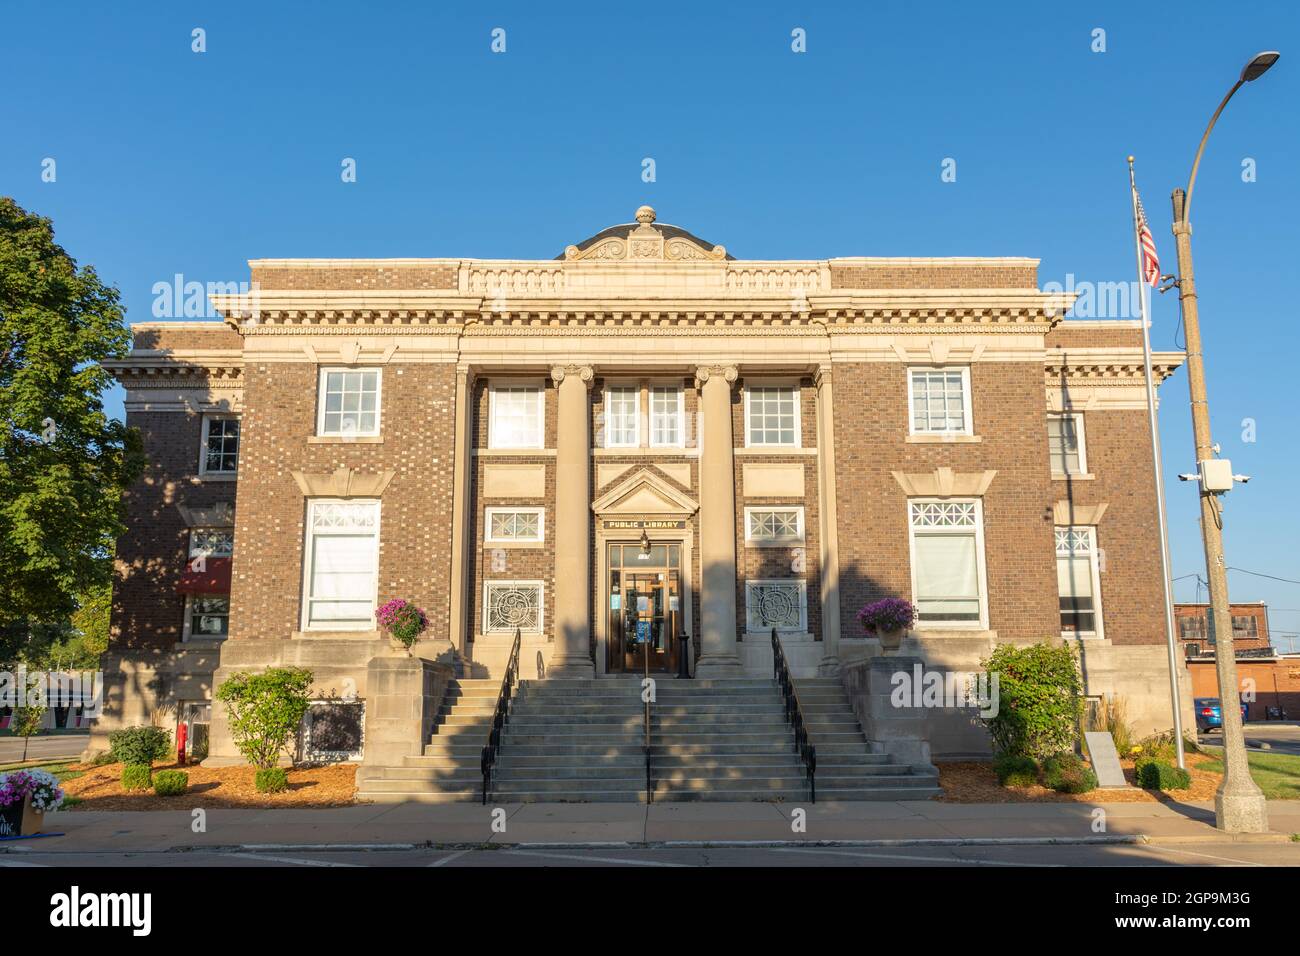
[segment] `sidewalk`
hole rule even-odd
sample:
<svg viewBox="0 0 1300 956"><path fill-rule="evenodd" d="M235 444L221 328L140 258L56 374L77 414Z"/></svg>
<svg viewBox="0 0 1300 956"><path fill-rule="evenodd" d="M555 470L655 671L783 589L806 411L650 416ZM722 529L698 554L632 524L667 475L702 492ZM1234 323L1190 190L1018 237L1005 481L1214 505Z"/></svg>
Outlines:
<svg viewBox="0 0 1300 956"><path fill-rule="evenodd" d="M72 811L47 815L45 831L64 835L0 842L0 854L20 845L47 850L139 852L256 845L284 847L334 845L460 845L503 844L842 843L1133 842L1199 842L1234 839L1213 829L1213 805L1147 803L1105 804L1104 830L1097 827L1094 807L1087 804L961 804L923 801L801 804L741 803L587 804L443 804L375 804L331 809L207 810L206 832L192 833L192 812L128 812ZM1300 829L1300 801L1269 801L1271 835L1243 839L1284 842ZM805 831L796 833L791 822L796 807L807 811Z"/></svg>

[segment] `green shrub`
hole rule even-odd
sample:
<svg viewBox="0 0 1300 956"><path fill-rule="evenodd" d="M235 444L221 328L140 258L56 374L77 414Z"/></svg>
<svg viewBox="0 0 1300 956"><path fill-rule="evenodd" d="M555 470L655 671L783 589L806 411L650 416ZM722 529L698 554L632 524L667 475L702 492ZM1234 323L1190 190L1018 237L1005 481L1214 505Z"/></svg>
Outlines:
<svg viewBox="0 0 1300 956"><path fill-rule="evenodd" d="M97 754L88 761L89 765L93 767L99 767L119 762L112 751L108 750Z"/></svg>
<svg viewBox="0 0 1300 956"><path fill-rule="evenodd" d="M255 775L255 787L258 792L267 793L277 793L285 791L288 786L286 769L281 767L259 769Z"/></svg>
<svg viewBox="0 0 1300 956"><path fill-rule="evenodd" d="M998 645L982 666L990 674L990 686L996 689L996 703L992 716L980 716L991 734L995 752L1033 757L1040 760L1075 748L1084 704L1077 655L1071 645L1044 643L1023 647L1006 644Z"/></svg>
<svg viewBox="0 0 1300 956"><path fill-rule="evenodd" d="M128 765L150 764L155 760L164 760L170 755L170 732L163 728L152 726L136 726L112 732L109 736L111 751L115 760Z"/></svg>
<svg viewBox="0 0 1300 956"><path fill-rule="evenodd" d="M1025 756L1009 754L1004 754L995 759L993 766L999 785L1013 787L1027 787L1036 785L1038 781L1039 765L1033 758Z"/></svg>
<svg viewBox="0 0 1300 956"><path fill-rule="evenodd" d="M1191 781L1190 774L1185 770L1153 759L1144 763L1138 775L1139 784L1144 788L1164 791L1189 789Z"/></svg>
<svg viewBox="0 0 1300 956"><path fill-rule="evenodd" d="M295 740L310 702L309 691L313 678L312 671L300 668L273 668L259 674L238 672L221 684L215 696L227 706L231 735L238 749L251 764L263 770L274 768L282 754L291 755L290 746Z"/></svg>
<svg viewBox="0 0 1300 956"><path fill-rule="evenodd" d="M152 780L152 767L146 763L124 764L121 776L121 782L125 790L145 790L150 787Z"/></svg>
<svg viewBox="0 0 1300 956"><path fill-rule="evenodd" d="M1096 788L1097 780L1095 773L1083 763L1079 757L1072 753L1065 753L1048 758L1043 764L1044 785L1057 792L1075 794L1086 793Z"/></svg>
<svg viewBox="0 0 1300 956"><path fill-rule="evenodd" d="M154 775L153 786L155 794L159 796L172 796L182 794L188 789L188 773L178 770L163 770Z"/></svg>

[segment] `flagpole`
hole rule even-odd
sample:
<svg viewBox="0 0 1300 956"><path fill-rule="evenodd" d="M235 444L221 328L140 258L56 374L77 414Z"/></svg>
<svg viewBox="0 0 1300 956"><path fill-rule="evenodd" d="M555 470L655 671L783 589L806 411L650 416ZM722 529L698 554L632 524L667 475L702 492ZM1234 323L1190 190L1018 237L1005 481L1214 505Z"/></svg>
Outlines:
<svg viewBox="0 0 1300 956"><path fill-rule="evenodd" d="M1183 739L1181 705L1178 676L1179 661L1174 621L1172 583L1163 480L1163 470L1157 419L1155 389L1153 380L1147 283L1144 275L1140 233L1138 202L1134 171L1134 157L1130 155L1128 160L1142 330L1145 385L1153 461L1158 518L1170 687L1177 766L1186 769Z"/></svg>

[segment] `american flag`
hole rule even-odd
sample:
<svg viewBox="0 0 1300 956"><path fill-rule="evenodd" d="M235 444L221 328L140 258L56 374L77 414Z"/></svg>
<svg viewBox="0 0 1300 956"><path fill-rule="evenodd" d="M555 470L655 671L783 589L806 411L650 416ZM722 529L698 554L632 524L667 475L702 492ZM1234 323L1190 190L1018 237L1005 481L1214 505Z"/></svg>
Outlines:
<svg viewBox="0 0 1300 956"><path fill-rule="evenodd" d="M1161 274L1159 262L1154 240L1139 196L1134 188L1138 220L1138 237L1142 260L1141 265L1143 278L1153 287L1159 287Z"/></svg>

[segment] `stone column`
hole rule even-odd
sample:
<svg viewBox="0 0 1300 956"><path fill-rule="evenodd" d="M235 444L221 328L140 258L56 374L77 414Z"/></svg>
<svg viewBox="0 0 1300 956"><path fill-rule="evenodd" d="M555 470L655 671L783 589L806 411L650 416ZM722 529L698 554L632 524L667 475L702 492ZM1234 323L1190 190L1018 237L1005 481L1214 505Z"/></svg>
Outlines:
<svg viewBox="0 0 1300 956"><path fill-rule="evenodd" d="M467 367L457 367L455 386L453 484L450 579L449 584L449 638L454 649L467 658L467 632L468 608L465 570L469 562L469 547L468 538L470 499L470 438L472 422L472 389L473 379Z"/></svg>
<svg viewBox="0 0 1300 956"><path fill-rule="evenodd" d="M592 590L590 552L590 436L588 391L594 376L590 366L559 366L551 369L551 376L558 386L558 412L555 515L553 539L555 560L554 617L555 650L547 674L554 678L593 678L595 673L590 647L590 610Z"/></svg>
<svg viewBox="0 0 1300 956"><path fill-rule="evenodd" d="M840 670L839 646L841 623L837 529L838 528L834 436L834 412L831 367L827 365L820 368L817 374L817 421L821 621L823 658L819 665L819 675L836 676Z"/></svg>
<svg viewBox="0 0 1300 956"><path fill-rule="evenodd" d="M700 654L695 675L700 678L735 677L742 673L737 647L736 592L736 533L734 456L731 402L731 386L737 379L736 367L700 367L695 375L701 385L702 425L700 460L700 547L702 574L701 589Z"/></svg>

